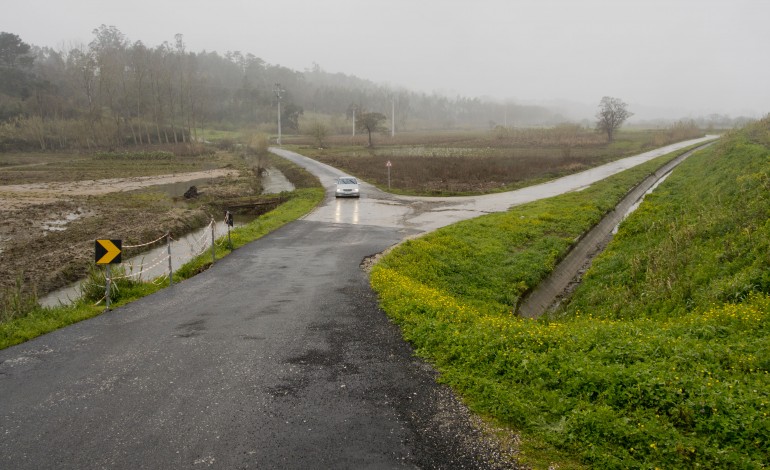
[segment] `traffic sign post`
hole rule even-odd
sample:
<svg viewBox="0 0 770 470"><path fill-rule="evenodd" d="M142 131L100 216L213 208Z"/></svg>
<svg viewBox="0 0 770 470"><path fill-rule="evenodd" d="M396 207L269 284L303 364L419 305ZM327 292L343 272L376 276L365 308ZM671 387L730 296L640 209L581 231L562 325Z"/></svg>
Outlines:
<svg viewBox="0 0 770 470"><path fill-rule="evenodd" d="M105 298L106 310L110 311L110 301L111 279L111 273L110 266L108 263L105 268L105 279L106 283L105 290Z"/></svg>
<svg viewBox="0 0 770 470"><path fill-rule="evenodd" d="M167 232L166 236L167 250L168 257L169 277L169 286L173 286L173 271L172 267L171 246L171 236L170 232Z"/></svg>
<svg viewBox="0 0 770 470"><path fill-rule="evenodd" d="M95 260L96 264L102 264L106 265L105 270L105 282L106 280L105 293L106 309L110 311L111 270L110 272L110 264L119 264L122 260L122 240L98 239L95 242Z"/></svg>
<svg viewBox="0 0 770 470"><path fill-rule="evenodd" d="M233 215L228 209L225 213L225 222L227 226L228 232L228 247L231 251L233 248L231 238L230 230L234 225L234 220Z"/></svg>
<svg viewBox="0 0 770 470"><path fill-rule="evenodd" d="M96 264L118 264L122 262L122 240L97 239L95 242L95 260Z"/></svg>
<svg viewBox="0 0 770 470"><path fill-rule="evenodd" d="M391 178L390 173L392 165L391 161L388 160L386 164L388 176L388 187L389 191L391 187Z"/></svg>

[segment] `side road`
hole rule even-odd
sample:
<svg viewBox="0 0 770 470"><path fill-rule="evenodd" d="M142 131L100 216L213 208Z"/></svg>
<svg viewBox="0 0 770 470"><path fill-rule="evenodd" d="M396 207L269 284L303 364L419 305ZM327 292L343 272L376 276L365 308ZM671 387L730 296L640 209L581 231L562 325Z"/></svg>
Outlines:
<svg viewBox="0 0 770 470"><path fill-rule="evenodd" d="M419 197L395 195L382 191L363 182L363 197L355 204L343 204L347 201L334 201L333 194L327 193L327 203L309 215L306 219L327 222L360 223L428 232L453 223L489 213L505 211L514 206L581 189L610 176L655 158L677 150L716 139L715 134L677 143L612 162L578 173L566 176L544 183L509 192L467 197ZM339 170L285 149L271 148L273 153L297 163L320 178L322 184L331 188L335 176L343 174ZM356 209L346 213L348 207Z"/></svg>

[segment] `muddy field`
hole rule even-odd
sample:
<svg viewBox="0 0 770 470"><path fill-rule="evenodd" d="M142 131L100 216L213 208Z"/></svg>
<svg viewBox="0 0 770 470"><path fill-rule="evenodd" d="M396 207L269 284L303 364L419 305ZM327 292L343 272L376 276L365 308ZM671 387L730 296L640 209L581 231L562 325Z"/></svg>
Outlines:
<svg viewBox="0 0 770 470"><path fill-rule="evenodd" d="M173 234L182 234L207 224L211 218L220 219L223 201L259 195L261 191L260 169L265 162L252 157L247 158L224 152L209 152L181 156L169 151L103 154L0 154L0 258L0 286L4 291L20 280L26 289L36 291L39 296L72 282L84 276L94 256L94 240L98 238L118 238L129 244L148 242L169 231ZM186 199L182 194L194 184L199 192L198 198Z"/></svg>
<svg viewBox="0 0 770 470"><path fill-rule="evenodd" d="M505 129L498 132L474 131L426 134L401 134L392 138L379 136L373 148L366 148L365 136L328 138L330 145L322 148L305 138L286 139L298 152L357 176L372 184L406 194L438 196L469 195L513 190L538 182L574 173L648 150L703 135L699 130L678 134L662 130L640 131L620 131L613 142L607 142L605 136L577 126L560 126L549 129Z"/></svg>

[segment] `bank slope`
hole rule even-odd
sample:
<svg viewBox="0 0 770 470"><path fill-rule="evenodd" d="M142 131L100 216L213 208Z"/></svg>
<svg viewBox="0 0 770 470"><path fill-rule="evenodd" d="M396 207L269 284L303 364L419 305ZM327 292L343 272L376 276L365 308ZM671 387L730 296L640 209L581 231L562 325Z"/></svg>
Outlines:
<svg viewBox="0 0 770 470"><path fill-rule="evenodd" d="M562 467L631 468L663 467L760 468L770 460L770 375L770 319L768 248L770 241L770 120L766 119L723 138L723 142L688 159L622 227L619 234L597 261L571 302L558 319L523 320L510 315L518 297L549 271L577 235L573 231L601 214L627 181L634 169L583 191L520 207L443 229L392 251L372 272L372 283L389 315L402 326L405 337L442 372L441 379L456 388L476 411L522 432L523 459L537 467L556 462Z"/></svg>

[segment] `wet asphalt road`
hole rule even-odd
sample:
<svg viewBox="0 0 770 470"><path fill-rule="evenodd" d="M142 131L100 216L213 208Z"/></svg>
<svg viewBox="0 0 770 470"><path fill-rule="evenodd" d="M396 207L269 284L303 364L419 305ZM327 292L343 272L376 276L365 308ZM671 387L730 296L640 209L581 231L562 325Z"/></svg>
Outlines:
<svg viewBox="0 0 770 470"><path fill-rule="evenodd" d="M435 384L435 373L417 358L379 308L359 263L411 235L494 209L483 196L476 210L468 198L445 201L410 200L383 194L366 185L361 200L335 200L332 196L314 213L234 252L200 275L132 304L0 352L0 469L181 468L486 468L511 466L495 459L495 450L483 444L464 410L445 388ZM302 160L328 187L337 170Z"/></svg>
<svg viewBox="0 0 770 470"><path fill-rule="evenodd" d="M433 437L444 412L433 372L418 360L377 306L359 262L399 240L404 235L391 229L300 221L233 253L199 276L127 306L0 352L0 434L0 468L422 468L479 467L479 457L463 451L462 423Z"/></svg>
<svg viewBox="0 0 770 470"><path fill-rule="evenodd" d="M129 305L0 352L0 469L162 468L492 468L495 450L480 444L466 411L445 388L436 384L434 371L418 359L380 309L360 265L365 258L382 251L415 232L401 227L382 227L351 222L362 201L327 199L321 211L333 211L350 222L300 220L234 252L198 276Z"/></svg>

